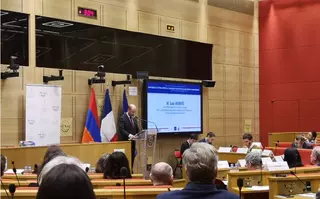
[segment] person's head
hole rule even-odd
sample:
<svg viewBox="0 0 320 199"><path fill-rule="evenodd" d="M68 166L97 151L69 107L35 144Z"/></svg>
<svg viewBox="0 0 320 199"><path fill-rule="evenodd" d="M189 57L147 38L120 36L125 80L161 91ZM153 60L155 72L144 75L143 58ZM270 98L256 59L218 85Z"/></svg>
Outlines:
<svg viewBox="0 0 320 199"><path fill-rule="evenodd" d="M40 175L39 188L37 194L36 199L57 199L55 198L64 199L95 199L95 194L90 180L88 176L85 172L80 166L80 161L75 158L62 156L60 156L55 158L45 165Z"/></svg>
<svg viewBox="0 0 320 199"><path fill-rule="evenodd" d="M299 137L298 135L295 139L295 144L297 148L302 148L304 143L305 143L306 139L304 136L299 135Z"/></svg>
<svg viewBox="0 0 320 199"><path fill-rule="evenodd" d="M253 152L248 153L245 158L246 162L246 163L248 170L252 170L261 169L262 167L262 165L261 152L255 151L251 151Z"/></svg>
<svg viewBox="0 0 320 199"><path fill-rule="evenodd" d="M213 132L209 132L208 134L207 132L206 138L208 142L209 143L213 143L215 139L215 134Z"/></svg>
<svg viewBox="0 0 320 199"><path fill-rule="evenodd" d="M6 160L5 155L4 157L1 153L1 176L3 176L6 165Z"/></svg>
<svg viewBox="0 0 320 199"><path fill-rule="evenodd" d="M206 143L194 143L191 147L184 152L183 159L184 164L188 178L190 182L207 183L212 183L215 181L217 174L217 155L215 154L213 146Z"/></svg>
<svg viewBox="0 0 320 199"><path fill-rule="evenodd" d="M248 147L249 149L253 141L253 137L250 133L246 133L244 134L242 139L243 139L244 146Z"/></svg>
<svg viewBox="0 0 320 199"><path fill-rule="evenodd" d="M188 138L188 140L191 145L195 142L197 142L197 135L195 134L190 134Z"/></svg>
<svg viewBox="0 0 320 199"><path fill-rule="evenodd" d="M136 106L134 104L130 104L128 107L128 115L132 117L135 115L136 111Z"/></svg>
<svg viewBox="0 0 320 199"><path fill-rule="evenodd" d="M131 174L129 166L129 162L126 156L123 152L113 152L109 157L106 165L104 174L104 178L109 179L118 179L122 178L121 172L120 171L122 167L124 167L126 168L128 172L127 173L126 178L131 178Z"/></svg>
<svg viewBox="0 0 320 199"><path fill-rule="evenodd" d="M61 156L66 156L66 155L59 146L55 145L50 145L52 146L48 146L48 148L44 156L43 161L40 167L38 174L40 173L47 163L56 157Z"/></svg>
<svg viewBox="0 0 320 199"><path fill-rule="evenodd" d="M314 147L311 154L311 163L315 165L320 165L320 146L316 146L318 147Z"/></svg>
<svg viewBox="0 0 320 199"><path fill-rule="evenodd" d="M310 131L307 135L307 139L311 141L311 140L315 140L317 137L317 132L313 131L311 133Z"/></svg>
<svg viewBox="0 0 320 199"><path fill-rule="evenodd" d="M299 167L303 166L300 154L298 150L296 149L298 148L287 148L284 152L284 162L285 160L288 164L289 168L298 167Z"/></svg>
<svg viewBox="0 0 320 199"><path fill-rule="evenodd" d="M106 166L109 156L109 154L103 154L99 159L96 165L96 170L95 168L96 173L104 173Z"/></svg>
<svg viewBox="0 0 320 199"><path fill-rule="evenodd" d="M155 186L160 185L173 185L173 172L172 167L168 164L164 162L161 162L157 163L152 167L150 175L151 180Z"/></svg>

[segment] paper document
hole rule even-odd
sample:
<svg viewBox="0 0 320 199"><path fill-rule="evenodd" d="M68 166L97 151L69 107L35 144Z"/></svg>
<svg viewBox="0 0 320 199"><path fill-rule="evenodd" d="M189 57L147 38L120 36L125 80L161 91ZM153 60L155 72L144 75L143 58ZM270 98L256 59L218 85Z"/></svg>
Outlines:
<svg viewBox="0 0 320 199"><path fill-rule="evenodd" d="M304 193L302 194L297 194L297 196L299 196L311 198L315 198L315 195L317 194L313 193Z"/></svg>
<svg viewBox="0 0 320 199"><path fill-rule="evenodd" d="M232 148L231 150L231 147L220 147L218 150L218 152L231 152Z"/></svg>
<svg viewBox="0 0 320 199"><path fill-rule="evenodd" d="M269 186L252 186L251 189L254 190L269 190Z"/></svg>
<svg viewBox="0 0 320 199"><path fill-rule="evenodd" d="M13 170L12 169L9 169L3 173L7 174L14 174ZM22 174L24 171L24 169L16 169L16 173L18 174Z"/></svg>

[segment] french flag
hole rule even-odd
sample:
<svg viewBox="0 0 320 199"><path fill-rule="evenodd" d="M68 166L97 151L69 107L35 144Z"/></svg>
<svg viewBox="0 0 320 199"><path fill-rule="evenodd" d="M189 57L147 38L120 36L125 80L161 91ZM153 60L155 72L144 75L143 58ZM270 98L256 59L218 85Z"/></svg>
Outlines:
<svg viewBox="0 0 320 199"><path fill-rule="evenodd" d="M91 89L91 93L89 105L86 122L84 130L82 139L82 143L99 142L101 142L100 129L97 111L97 107L96 102L94 89L92 87Z"/></svg>
<svg viewBox="0 0 320 199"><path fill-rule="evenodd" d="M111 142L119 140L116 132L116 128L113 111L112 112L112 107L109 92L109 91L107 88L104 103L103 113L102 114L101 127L100 131L101 137L102 142Z"/></svg>

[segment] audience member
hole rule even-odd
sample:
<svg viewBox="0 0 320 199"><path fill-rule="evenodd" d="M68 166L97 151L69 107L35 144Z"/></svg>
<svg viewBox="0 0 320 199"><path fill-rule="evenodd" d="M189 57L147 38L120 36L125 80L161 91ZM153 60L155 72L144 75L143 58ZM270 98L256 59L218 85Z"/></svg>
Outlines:
<svg viewBox="0 0 320 199"><path fill-rule="evenodd" d="M316 143L317 133L318 132L313 131L311 132L309 132L306 137L308 142L312 144Z"/></svg>
<svg viewBox="0 0 320 199"><path fill-rule="evenodd" d="M313 148L311 144L307 142L306 143L306 138L303 136L300 135L296 137L294 143L293 142L292 147L299 148L307 149L311 149Z"/></svg>
<svg viewBox="0 0 320 199"><path fill-rule="evenodd" d="M164 162L159 162L152 167L150 175L151 180L154 186L165 185L173 185L173 172L172 167L168 164Z"/></svg>
<svg viewBox="0 0 320 199"><path fill-rule="evenodd" d="M106 166L108 159L110 155L111 154L103 154L99 159L96 165L96 167L95 172L98 173L104 173L105 171Z"/></svg>
<svg viewBox="0 0 320 199"><path fill-rule="evenodd" d="M298 148L287 148L284 152L284 162L285 160L288 164L289 168L300 167L304 166L302 162L300 154L298 150L296 149Z"/></svg>
<svg viewBox="0 0 320 199"><path fill-rule="evenodd" d="M261 146L256 146L258 145L253 144L253 137L250 133L246 133L244 134L242 140L243 138L244 147L248 148L248 152L251 152L252 149L261 149Z"/></svg>
<svg viewBox="0 0 320 199"><path fill-rule="evenodd" d="M320 188L319 188L317 193L316 194L316 199L320 199Z"/></svg>
<svg viewBox="0 0 320 199"><path fill-rule="evenodd" d="M107 179L120 179L124 176L121 176L121 172L120 171L122 167L128 168L127 169L127 175L124 177L128 178L132 178L129 166L129 162L126 156L123 152L113 152L109 157L105 167L104 178Z"/></svg>
<svg viewBox="0 0 320 199"><path fill-rule="evenodd" d="M5 155L4 157L1 153L1 175L2 177L6 168L6 160Z"/></svg>
<svg viewBox="0 0 320 199"><path fill-rule="evenodd" d="M315 165L320 166L320 146L315 147L312 151L311 156L311 163Z"/></svg>
<svg viewBox="0 0 320 199"><path fill-rule="evenodd" d="M40 174L40 185L37 194L36 199L91 199L95 199L95 195L93 189L93 187L89 178L85 172L81 167L81 163L78 159L70 157L60 156L55 158L46 164L42 170Z"/></svg>
<svg viewBox="0 0 320 199"><path fill-rule="evenodd" d="M56 157L61 156L66 156L66 155L59 146L55 145L50 145L52 146L48 146L48 148L44 156L43 161L40 167L38 174L41 173L42 170L47 163Z"/></svg>
<svg viewBox="0 0 320 199"><path fill-rule="evenodd" d="M262 169L262 165L261 152L255 151L251 151L253 152L248 153L245 158L246 161L246 165L249 171L250 170Z"/></svg>
<svg viewBox="0 0 320 199"><path fill-rule="evenodd" d="M225 190L218 190L214 184L217 174L217 156L214 151L212 146L208 144L202 143L194 143L190 148L186 150L183 156L183 160L189 182L184 189L175 191L168 192L158 195L156 199L174 199L178 198L182 199L214 199L224 199L226 198L231 199L235 199L239 198L238 196Z"/></svg>
<svg viewBox="0 0 320 199"><path fill-rule="evenodd" d="M206 137L198 141L200 142L204 142L209 144L213 144L214 141L216 136L215 135L213 132L208 132L210 133L207 133Z"/></svg>
<svg viewBox="0 0 320 199"><path fill-rule="evenodd" d="M190 134L188 139L184 142L182 143L180 151L181 153L182 156L184 152L187 148L188 150L192 144L197 141L197 135L195 134Z"/></svg>

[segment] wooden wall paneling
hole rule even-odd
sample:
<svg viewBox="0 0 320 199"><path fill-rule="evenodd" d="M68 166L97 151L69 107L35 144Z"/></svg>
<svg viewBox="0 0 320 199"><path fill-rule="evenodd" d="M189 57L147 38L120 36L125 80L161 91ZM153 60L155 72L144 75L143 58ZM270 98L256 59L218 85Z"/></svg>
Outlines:
<svg viewBox="0 0 320 199"><path fill-rule="evenodd" d="M220 81L216 81L215 87L213 88L209 88L208 95L208 99L214 99L223 100L224 98L224 89L225 83Z"/></svg>
<svg viewBox="0 0 320 199"><path fill-rule="evenodd" d="M259 102L254 102L254 106L255 112L254 117L255 119L259 119L259 113L260 115L259 108Z"/></svg>
<svg viewBox="0 0 320 199"><path fill-rule="evenodd" d="M34 14L37 15L43 15L43 0L34 0ZM24 2L30 1L28 0L24 0ZM24 4L25 6L25 3Z"/></svg>
<svg viewBox="0 0 320 199"><path fill-rule="evenodd" d="M141 32L158 35L160 34L160 17L156 15L148 13L140 12L138 14L138 28L139 32Z"/></svg>
<svg viewBox="0 0 320 199"><path fill-rule="evenodd" d="M259 67L259 50L255 50L255 51L254 55L255 53L254 62L254 67Z"/></svg>
<svg viewBox="0 0 320 199"><path fill-rule="evenodd" d="M88 79L94 77L95 73L96 72L80 71L76 71L74 72L75 78L75 92L78 94L91 94L91 85L90 87L88 84ZM97 94L101 94L103 92L103 88L102 84L94 84L92 86L95 90L96 95Z"/></svg>
<svg viewBox="0 0 320 199"><path fill-rule="evenodd" d="M240 100L240 85L239 83L227 82L226 81L225 90L225 99L228 100Z"/></svg>
<svg viewBox="0 0 320 199"><path fill-rule="evenodd" d="M228 82L239 83L240 81L240 68L239 66L229 65L225 65L225 81Z"/></svg>
<svg viewBox="0 0 320 199"><path fill-rule="evenodd" d="M230 135L240 134L241 130L240 129L240 119L238 118L226 118L225 121L225 127L226 125L225 132L225 136L229 138L229 134Z"/></svg>
<svg viewBox="0 0 320 199"><path fill-rule="evenodd" d="M20 12L22 12L23 8L23 0L1 0L1 9L13 11Z"/></svg>
<svg viewBox="0 0 320 199"><path fill-rule="evenodd" d="M109 27L121 29L127 29L127 11L125 8L116 6L108 5L104 4L103 7L103 25Z"/></svg>
<svg viewBox="0 0 320 199"><path fill-rule="evenodd" d="M90 98L90 94L86 95L79 95L75 96L75 105L76 113L75 113L77 118L85 118L87 115L88 107Z"/></svg>
<svg viewBox="0 0 320 199"><path fill-rule="evenodd" d="M73 117L73 96L68 95L64 94L62 96L62 101L61 99L62 104L61 117Z"/></svg>
<svg viewBox="0 0 320 199"><path fill-rule="evenodd" d="M208 43L216 44L221 45L225 45L225 32L226 30L220 27L212 26L208 26L207 31Z"/></svg>
<svg viewBox="0 0 320 199"><path fill-rule="evenodd" d="M225 118L239 118L240 114L240 102L238 101L226 101L225 103L226 105Z"/></svg>
<svg viewBox="0 0 320 199"><path fill-rule="evenodd" d="M255 38L256 38L254 34L244 32L240 32L240 48L250 49L253 50L255 49L255 44L256 46L255 42L256 42Z"/></svg>
<svg viewBox="0 0 320 199"><path fill-rule="evenodd" d="M218 45L214 45L213 50L213 61L216 63L225 63L226 59L226 50L224 46Z"/></svg>
<svg viewBox="0 0 320 199"><path fill-rule="evenodd" d="M254 118L254 102L252 102L242 101L241 105L242 117L244 119L250 118Z"/></svg>
<svg viewBox="0 0 320 199"><path fill-rule="evenodd" d="M244 49L240 49L240 63L243 65L250 66L254 66L255 64L255 52L254 50Z"/></svg>
<svg viewBox="0 0 320 199"><path fill-rule="evenodd" d="M2 141L1 146L14 146L18 145L18 142L25 139L25 119L23 118L14 118L16 119L8 118L1 118L1 125L2 129L1 140Z"/></svg>
<svg viewBox="0 0 320 199"><path fill-rule="evenodd" d="M210 25L222 27L226 28L226 24L228 20L227 20L229 15L229 11L227 10L216 7L211 6L207 6L207 14L208 12L207 21L208 25Z"/></svg>
<svg viewBox="0 0 320 199"><path fill-rule="evenodd" d="M229 145L237 146L241 146L239 147L243 146L242 139L242 134L239 135L239 134L230 135L232 134L228 135L227 139L226 140L226 145L224 146L231 146Z"/></svg>
<svg viewBox="0 0 320 199"><path fill-rule="evenodd" d="M224 102L221 100L209 100L209 112L208 114L209 118L223 118L224 112Z"/></svg>
<svg viewBox="0 0 320 199"><path fill-rule="evenodd" d="M76 142L81 142L82 138L85 125L86 119L86 117L78 117L74 119L75 121L75 126L72 128L75 128L75 134L73 140Z"/></svg>
<svg viewBox="0 0 320 199"><path fill-rule="evenodd" d="M239 31L237 31L226 29L225 34L225 46L228 47L234 47L239 48L240 44L240 35Z"/></svg>
<svg viewBox="0 0 320 199"><path fill-rule="evenodd" d="M74 0L73 13L73 20L77 21L78 22L91 24L96 25L102 25L101 6L101 4L92 2L89 2L85 0ZM97 10L97 18L90 18L79 16L77 12L78 11L78 7L94 9ZM119 14L120 16L120 13Z"/></svg>
<svg viewBox="0 0 320 199"><path fill-rule="evenodd" d="M247 67L241 67L241 79L242 81L240 82L244 83L249 84L254 84L255 78L255 72L253 68Z"/></svg>
<svg viewBox="0 0 320 199"><path fill-rule="evenodd" d="M216 136L223 136L225 135L224 126L224 119L211 119L210 117L209 122L209 126L208 131L214 132ZM210 111L215 111L213 110L212 110Z"/></svg>
<svg viewBox="0 0 320 199"><path fill-rule="evenodd" d="M252 84L241 84L241 99L243 100L250 101L254 101L254 85Z"/></svg>
<svg viewBox="0 0 320 199"><path fill-rule="evenodd" d="M226 63L229 64L239 65L240 63L240 49L238 48L230 47L226 47L225 54L226 54L225 58L226 56Z"/></svg>
<svg viewBox="0 0 320 199"><path fill-rule="evenodd" d="M186 21L181 21L181 38L187 40L197 41L199 38L199 24L197 23Z"/></svg>
<svg viewBox="0 0 320 199"><path fill-rule="evenodd" d="M43 82L44 68L28 67L24 67L23 70L23 88L21 89L25 90L25 86L28 84L43 84Z"/></svg>
<svg viewBox="0 0 320 199"><path fill-rule="evenodd" d="M62 93L72 93L73 89L73 71L71 70L63 70L63 72L64 80L60 81L52 81L47 83L50 85L61 85L62 91ZM45 68L43 73L45 73L42 75L48 76L55 75L55 76L59 75L59 70L55 69L49 69ZM84 79L83 81L85 81Z"/></svg>
<svg viewBox="0 0 320 199"><path fill-rule="evenodd" d="M254 133L258 134L260 137L260 121L258 118L254 120Z"/></svg>
<svg viewBox="0 0 320 199"><path fill-rule="evenodd" d="M212 79L216 81L223 82L224 82L225 76L225 72L224 74L225 69L224 65L220 64L213 63L212 72Z"/></svg>
<svg viewBox="0 0 320 199"><path fill-rule="evenodd" d="M2 96L1 103L2 101L1 107L1 111L2 119L4 118L16 120L18 118L23 118L25 117L24 108L24 92L22 91L14 91L12 92L6 92L2 94Z"/></svg>
<svg viewBox="0 0 320 199"><path fill-rule="evenodd" d="M254 101L259 102L259 85L254 85Z"/></svg>
<svg viewBox="0 0 320 199"><path fill-rule="evenodd" d="M203 105L202 103L203 112L202 114L203 118L207 118L205 119L203 119L203 132L208 132L209 130L209 119L208 121L209 115L209 111L210 113L209 106L209 102L208 104L209 96L209 91L210 93L209 89L211 88L204 88L203 91L203 97L202 101Z"/></svg>
<svg viewBox="0 0 320 199"><path fill-rule="evenodd" d="M181 27L180 21L177 19L166 17L161 17L160 20L160 35L168 37L179 38L181 38L181 30L180 25ZM175 31L173 32L168 31L167 29L167 25L173 25Z"/></svg>
<svg viewBox="0 0 320 199"><path fill-rule="evenodd" d="M42 6L43 15L45 16L57 18L59 19L70 20L72 19L72 0L45 0L42 2L43 8Z"/></svg>
<svg viewBox="0 0 320 199"><path fill-rule="evenodd" d="M254 83L255 85L259 84L259 68L254 68Z"/></svg>
<svg viewBox="0 0 320 199"><path fill-rule="evenodd" d="M213 144L217 150L218 149L220 148L218 147L223 147L227 146L227 138L224 136L216 136L215 140Z"/></svg>

